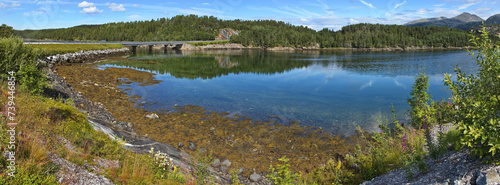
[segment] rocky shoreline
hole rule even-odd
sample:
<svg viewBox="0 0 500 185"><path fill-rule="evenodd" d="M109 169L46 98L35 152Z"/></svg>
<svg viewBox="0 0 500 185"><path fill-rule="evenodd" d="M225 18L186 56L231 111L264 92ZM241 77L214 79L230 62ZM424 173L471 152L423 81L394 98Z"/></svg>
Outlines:
<svg viewBox="0 0 500 185"><path fill-rule="evenodd" d="M113 56L124 55L130 53L129 49L124 47L125 48L115 49L96 50L86 51L82 51L73 53L59 54L46 57L42 59L37 59L37 64L41 67L47 67L52 68L57 65L65 65L69 63L85 63L85 62L98 60L99 58Z"/></svg>
<svg viewBox="0 0 500 185"><path fill-rule="evenodd" d="M72 53L50 56L38 62L44 61L47 67L45 70L49 84L53 89L45 89L46 94L55 98L61 98L65 101L69 98L71 98L76 108L88 117L88 122L93 126L95 130L99 130L107 134L113 139L126 141L125 148L137 153L148 153L152 147L156 151L168 154L173 160L174 164L182 169L184 174L196 173L196 167L202 165L207 165L207 171L213 178L214 183L221 184L232 184L231 176L227 170L232 163L228 160L221 163L217 158L213 164L204 164L198 163L194 167L192 163L192 158L185 150L164 143L158 142L147 136L138 135L132 127L134 123L128 123L117 120L107 109L102 103L92 101L74 89L67 83L65 79L57 74L57 65L64 65L68 63L92 63L105 56L118 55L122 55L128 52L128 48L118 49L98 51ZM267 180L263 179L261 175L257 174L247 178L241 175L241 168L238 177L239 181L244 184L269 184ZM193 144L189 143L187 149L191 149ZM87 182L93 182L97 179L91 179Z"/></svg>
<svg viewBox="0 0 500 185"><path fill-rule="evenodd" d="M470 49L470 47L428 47L424 46L420 47L407 47L403 48L401 47L389 48L391 47L383 48L321 48L318 44L314 46L306 47L262 47L244 46L240 44L235 43L217 44L211 44L203 46L195 46L188 43L184 43L180 49L181 50L212 50L225 49L229 50L248 49L261 49L269 51L291 51L310 50L314 50L337 51L416 51L439 50L459 50Z"/></svg>

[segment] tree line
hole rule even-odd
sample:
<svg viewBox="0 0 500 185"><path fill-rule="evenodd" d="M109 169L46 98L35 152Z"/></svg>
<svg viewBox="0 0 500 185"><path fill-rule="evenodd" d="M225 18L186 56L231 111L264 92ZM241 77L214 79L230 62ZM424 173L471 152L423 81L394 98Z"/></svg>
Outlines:
<svg viewBox="0 0 500 185"><path fill-rule="evenodd" d="M396 47L445 47L452 46L459 47L469 45L469 37L467 32L461 30L443 27L411 27L400 25L360 24L345 26L341 30L335 31L326 28L320 31L316 31L307 27L291 25L282 21L268 20L222 20L212 16L180 15L170 18L161 18L154 20L110 23L99 25L83 25L70 28L14 31L14 35L24 38L66 40L96 40L119 41L166 41L175 40L179 41L196 40L213 40L218 34L220 29L229 28L240 31L240 34L231 36L231 42L240 43L245 46L272 47L301 47L318 46L322 48L373 48Z"/></svg>

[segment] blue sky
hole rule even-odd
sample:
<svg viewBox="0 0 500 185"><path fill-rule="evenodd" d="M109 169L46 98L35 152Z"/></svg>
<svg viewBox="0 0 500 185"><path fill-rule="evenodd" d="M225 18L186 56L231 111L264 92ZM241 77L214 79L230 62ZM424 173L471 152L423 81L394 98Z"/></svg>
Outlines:
<svg viewBox="0 0 500 185"><path fill-rule="evenodd" d="M416 19L445 16L452 17L464 12L475 14L486 20L491 15L500 14L500 0L344 0L340 1L314 0L305 1L265 0L177 0L173 1L167 0L141 1L135 0L107 1L87 0L72 1L68 0L36 0L32 1L16 0L0 0L0 24L6 24L19 30L28 29L63 28L84 24L98 24L123 21L148 20L164 17L172 17L176 15L186 15L190 14L214 16L223 19L240 19L244 20L271 19L289 22L295 25L303 25L318 30L325 28L337 30L346 25L360 23L403 24Z"/></svg>

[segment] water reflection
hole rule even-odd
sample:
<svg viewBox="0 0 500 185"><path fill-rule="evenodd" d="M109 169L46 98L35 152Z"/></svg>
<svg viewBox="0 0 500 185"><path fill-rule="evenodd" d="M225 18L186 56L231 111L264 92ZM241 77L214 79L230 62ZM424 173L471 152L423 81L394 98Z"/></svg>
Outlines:
<svg viewBox="0 0 500 185"><path fill-rule="evenodd" d="M168 109L175 105L183 105L192 104L201 106L211 110L249 116L254 119L262 120L278 116L283 124L297 119L302 125L321 127L332 132L351 133L358 124L366 129L375 129L380 115L389 116L391 103L396 108L397 118L403 120L407 119L405 113L408 108L407 101L415 76L423 69L430 77L430 90L434 99L449 98L450 91L443 85L444 73L453 73L453 68L458 64L466 73L473 73L477 71L476 63L463 51L372 52L330 51L271 52L256 50L212 50L210 51L181 51L150 55L140 53L129 57L138 61L129 60L103 65L103 67L126 67L157 73L156 78L163 82L155 86L145 87L149 97L140 101L154 102L158 103L144 107L151 110ZM132 83L131 88L136 88Z"/></svg>

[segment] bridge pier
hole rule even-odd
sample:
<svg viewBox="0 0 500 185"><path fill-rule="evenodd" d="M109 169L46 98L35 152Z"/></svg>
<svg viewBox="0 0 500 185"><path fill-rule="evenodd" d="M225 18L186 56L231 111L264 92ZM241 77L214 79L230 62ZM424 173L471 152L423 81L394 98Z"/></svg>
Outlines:
<svg viewBox="0 0 500 185"><path fill-rule="evenodd" d="M167 54L167 51L168 45L164 45L164 54Z"/></svg>
<svg viewBox="0 0 500 185"><path fill-rule="evenodd" d="M149 45L149 54L150 54L154 53L152 52L153 50L153 45Z"/></svg>
<svg viewBox="0 0 500 185"><path fill-rule="evenodd" d="M132 53L135 54L136 54L136 50L137 46L132 46Z"/></svg>

